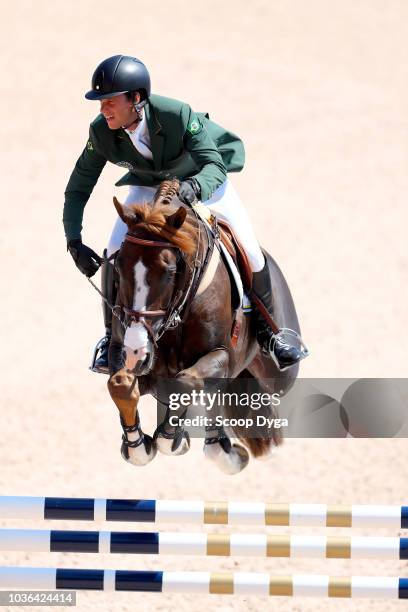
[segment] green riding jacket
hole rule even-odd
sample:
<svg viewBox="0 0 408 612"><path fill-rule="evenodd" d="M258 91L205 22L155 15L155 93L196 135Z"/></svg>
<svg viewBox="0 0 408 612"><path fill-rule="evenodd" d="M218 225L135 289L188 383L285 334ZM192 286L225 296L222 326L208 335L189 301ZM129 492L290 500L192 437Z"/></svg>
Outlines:
<svg viewBox="0 0 408 612"><path fill-rule="evenodd" d="M172 99L152 94L145 106L146 119L151 142L152 160L145 159L137 150L124 129L111 130L102 114L98 115L90 126L88 141L74 168L65 191L65 200L63 218L64 227L67 240L79 238L81 234L84 208L107 161L129 170L116 184L117 186L132 185L155 186L167 178L176 177L181 180L193 176L200 184L202 201L207 200L226 179L226 172L240 171L244 167L245 156L243 142L235 135L209 120L208 114L194 113L188 104Z"/></svg>

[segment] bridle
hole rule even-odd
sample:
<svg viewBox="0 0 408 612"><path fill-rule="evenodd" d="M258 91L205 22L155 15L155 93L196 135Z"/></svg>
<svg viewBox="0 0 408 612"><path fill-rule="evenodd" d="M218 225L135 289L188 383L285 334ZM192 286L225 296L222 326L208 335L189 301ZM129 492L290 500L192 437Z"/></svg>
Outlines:
<svg viewBox="0 0 408 612"><path fill-rule="evenodd" d="M197 249L191 266L181 254L183 250L175 244L168 242L141 238L129 231L125 235L121 248L125 241L146 247L157 247L178 249L178 261L182 261L185 267L185 272L175 289L166 309L148 310L134 310L118 304L114 305L109 302L103 293L88 276L87 279L111 311L113 316L117 318L125 334L131 322L140 322L145 328L156 349L157 342L166 331L176 329L187 317L191 303L196 293L200 280L206 269L212 254L214 243L211 233L206 224L204 224L207 242L204 252L200 256L201 240L201 226L198 222ZM153 332L152 325L146 320L161 316L165 317L157 331ZM115 259L120 250L103 259L104 262L110 262ZM196 219L198 213L193 209Z"/></svg>
<svg viewBox="0 0 408 612"><path fill-rule="evenodd" d="M125 330L130 326L132 322L140 322L146 329L155 347L157 347L157 342L162 335L169 329L175 329L181 321L180 314L185 301L178 305L178 303L183 293L181 288L176 288L171 297L168 305L166 309L149 310L136 310L128 308L124 306L120 307L125 315L125 320L123 325ZM171 248L180 250L178 246L173 243L140 238L128 231L124 238L124 242L128 242L146 247L152 247ZM156 333L153 332L152 325L145 319L151 319L168 315ZM187 291L188 296L192 282Z"/></svg>

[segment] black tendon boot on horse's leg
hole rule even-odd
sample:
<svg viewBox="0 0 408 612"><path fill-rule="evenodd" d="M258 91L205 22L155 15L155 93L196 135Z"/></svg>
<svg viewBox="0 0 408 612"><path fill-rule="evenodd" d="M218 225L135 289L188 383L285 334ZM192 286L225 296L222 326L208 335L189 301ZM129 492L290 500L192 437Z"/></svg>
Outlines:
<svg viewBox="0 0 408 612"><path fill-rule="evenodd" d="M284 370L298 362L303 356L302 351L297 347L288 343L283 337L279 335L279 330L272 330L261 311L261 309L257 304L256 298L260 301L269 315L273 318L273 304L272 291L268 264L265 260L265 264L261 271L253 273L252 284L252 291L255 295L253 300L254 310L254 316L256 327L256 337L264 353L271 356L281 371Z"/></svg>
<svg viewBox="0 0 408 612"><path fill-rule="evenodd" d="M109 305L104 301L102 301L102 306L105 329L105 335L98 343L95 348L92 363L90 367L91 370L98 373L109 374L108 354L111 337L112 315L112 311ZM117 289L115 282L115 273L114 266L110 262L106 260L107 253L105 249L104 254L104 260L101 266L101 289L103 295L111 306L115 305Z"/></svg>

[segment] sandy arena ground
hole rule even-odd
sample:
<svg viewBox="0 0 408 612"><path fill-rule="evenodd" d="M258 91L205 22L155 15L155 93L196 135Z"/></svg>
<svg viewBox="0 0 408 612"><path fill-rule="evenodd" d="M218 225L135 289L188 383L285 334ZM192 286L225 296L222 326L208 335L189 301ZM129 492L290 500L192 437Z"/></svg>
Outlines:
<svg viewBox="0 0 408 612"><path fill-rule="evenodd" d="M199 439L185 458L159 457L141 470L126 464L119 455L120 431L118 416L106 390L106 379L87 370L93 346L103 331L99 300L66 252L61 220L64 186L87 138L88 124L98 112L97 104L83 100L94 68L102 58L118 53L138 55L151 69L154 92L188 101L195 110L207 110L213 119L241 135L247 148L246 170L232 178L249 210L260 241L278 260L294 293L304 336L313 353L300 370L305 377L406 376L407 281L406 212L408 145L407 99L408 33L408 3L404 0L254 0L138 3L85 0L78 2L17 0L3 4L1 103L2 130L1 339L2 404L0 493L33 495L293 501L339 503L407 503L408 457L406 440L291 440L267 462L253 462L240 476L226 477L204 461ZM1 563L39 566L190 569L381 575L407 575L406 562L146 557L15 554L3 554ZM238 598L128 594L78 593L78 610L130 610L206 610L359 611L383 612L403 609L404 602ZM112 166L106 168L86 209L84 242L102 252L115 217L111 202L114 182L124 173ZM141 415L147 432L154 427L154 403L144 398ZM44 524L10 522L8 526L44 528Z"/></svg>

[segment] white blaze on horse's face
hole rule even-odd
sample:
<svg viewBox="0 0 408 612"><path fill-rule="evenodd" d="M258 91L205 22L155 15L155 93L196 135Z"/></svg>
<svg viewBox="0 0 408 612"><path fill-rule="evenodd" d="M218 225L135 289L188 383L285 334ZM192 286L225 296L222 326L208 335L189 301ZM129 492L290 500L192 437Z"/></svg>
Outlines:
<svg viewBox="0 0 408 612"><path fill-rule="evenodd" d="M147 353L148 344L149 340L147 330L141 322L132 322L130 326L126 329L124 340L125 349L128 348L127 367L134 369L132 364L128 362L131 358L134 364L138 361L143 360ZM134 283L133 310L143 311L147 309L147 299L149 291L149 287L146 280L147 270L142 261L138 261L134 267Z"/></svg>

